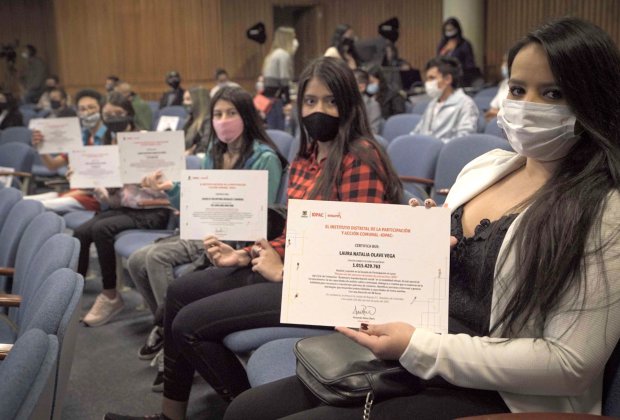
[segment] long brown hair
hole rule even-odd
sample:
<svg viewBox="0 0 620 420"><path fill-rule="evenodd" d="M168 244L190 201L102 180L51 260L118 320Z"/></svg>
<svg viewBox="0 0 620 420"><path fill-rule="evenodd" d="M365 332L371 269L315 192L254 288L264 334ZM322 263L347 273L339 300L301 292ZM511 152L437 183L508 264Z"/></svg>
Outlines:
<svg viewBox="0 0 620 420"><path fill-rule="evenodd" d="M374 139L370 127L362 98L357 86L356 80L352 71L344 61L329 57L321 57L310 63L304 70L300 77L297 99L298 114L301 119L303 99L307 85L312 78L318 78L327 86L334 96L340 119L338 136L333 140L334 146L326 160L324 167L310 195L311 199L318 196L330 197L333 187L341 182L341 167L343 158L346 154L350 153L372 168L384 186L386 200L391 203L400 203L402 199L402 185L392 165L383 150ZM308 158L313 150L312 141L301 123L299 157Z"/></svg>

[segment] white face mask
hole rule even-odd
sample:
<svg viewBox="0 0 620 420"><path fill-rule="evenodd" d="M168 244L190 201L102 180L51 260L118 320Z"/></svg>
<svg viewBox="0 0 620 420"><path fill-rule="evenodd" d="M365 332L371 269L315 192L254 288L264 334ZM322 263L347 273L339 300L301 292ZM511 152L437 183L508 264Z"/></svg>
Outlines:
<svg viewBox="0 0 620 420"><path fill-rule="evenodd" d="M580 137L574 133L576 118L567 105L542 104L508 99L504 99L500 110L497 116L498 126L504 130L513 149L519 154L539 161L546 162L564 158Z"/></svg>
<svg viewBox="0 0 620 420"><path fill-rule="evenodd" d="M438 80L436 79L434 80L425 82L425 88L427 95L433 99L441 96L443 92L443 90L438 87Z"/></svg>
<svg viewBox="0 0 620 420"><path fill-rule="evenodd" d="M297 39L295 37L292 42L292 52L294 55L299 46L299 43Z"/></svg>
<svg viewBox="0 0 620 420"><path fill-rule="evenodd" d="M456 36L458 33L459 32L455 29L453 30L448 30L444 33L447 38L451 38Z"/></svg>

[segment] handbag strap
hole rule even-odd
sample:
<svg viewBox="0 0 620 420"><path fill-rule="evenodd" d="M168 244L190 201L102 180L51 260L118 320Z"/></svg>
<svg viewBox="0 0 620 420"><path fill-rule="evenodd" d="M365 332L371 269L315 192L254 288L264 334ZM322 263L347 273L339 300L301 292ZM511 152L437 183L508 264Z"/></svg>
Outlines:
<svg viewBox="0 0 620 420"><path fill-rule="evenodd" d="M373 391L369 391L366 396L366 400L364 405L363 416L363 420L370 420L370 414L374 400L374 396L372 392Z"/></svg>

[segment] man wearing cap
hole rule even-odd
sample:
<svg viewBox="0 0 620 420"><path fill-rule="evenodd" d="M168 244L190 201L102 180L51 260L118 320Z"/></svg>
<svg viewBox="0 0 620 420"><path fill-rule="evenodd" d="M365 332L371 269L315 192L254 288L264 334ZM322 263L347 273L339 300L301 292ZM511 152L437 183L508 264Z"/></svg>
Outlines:
<svg viewBox="0 0 620 420"><path fill-rule="evenodd" d="M183 102L183 98L184 90L181 86L181 79L180 74L176 71L170 71L166 76L166 83L172 88L163 94L160 100L160 109L169 106L177 105L181 106Z"/></svg>

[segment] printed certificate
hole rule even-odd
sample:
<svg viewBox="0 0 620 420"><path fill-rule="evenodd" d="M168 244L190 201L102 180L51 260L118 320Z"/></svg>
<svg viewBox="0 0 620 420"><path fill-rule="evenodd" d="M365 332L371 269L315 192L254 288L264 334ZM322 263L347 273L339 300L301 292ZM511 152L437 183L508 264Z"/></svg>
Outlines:
<svg viewBox="0 0 620 420"><path fill-rule="evenodd" d="M75 117L68 117L64 118L32 119L29 124L30 130L38 130L42 132L44 140L38 149L38 154L70 153L69 152L83 148L82 134L80 127L79 118Z"/></svg>
<svg viewBox="0 0 620 420"><path fill-rule="evenodd" d="M117 145L86 146L79 150L75 150L70 153L70 163L73 173L70 179L70 187L76 189L85 189L101 187L110 188L122 187L123 183L121 179L120 172L119 151Z"/></svg>
<svg viewBox="0 0 620 420"><path fill-rule="evenodd" d="M214 235L221 240L238 241L254 241L267 237L268 187L268 172L260 170L185 170L182 175L181 186L180 231L181 239L192 240L201 240L210 235Z"/></svg>
<svg viewBox="0 0 620 420"><path fill-rule="evenodd" d="M140 183L143 178L157 170L162 170L165 178L174 182L180 181L182 172L185 168L185 147L184 135L182 131L169 131L165 132L127 132L118 134L118 141L121 163L121 177L125 184Z"/></svg>
<svg viewBox="0 0 620 420"><path fill-rule="evenodd" d="M402 205L296 200L288 201L286 247L281 318L282 323L359 327L360 323L382 323L400 321L439 332L448 332L448 297L450 214L448 208L427 208Z"/></svg>
<svg viewBox="0 0 620 420"><path fill-rule="evenodd" d="M177 128L179 121L179 117L173 116L169 116L163 115L165 116L160 116L156 129L157 132L164 131L173 131L177 130Z"/></svg>

